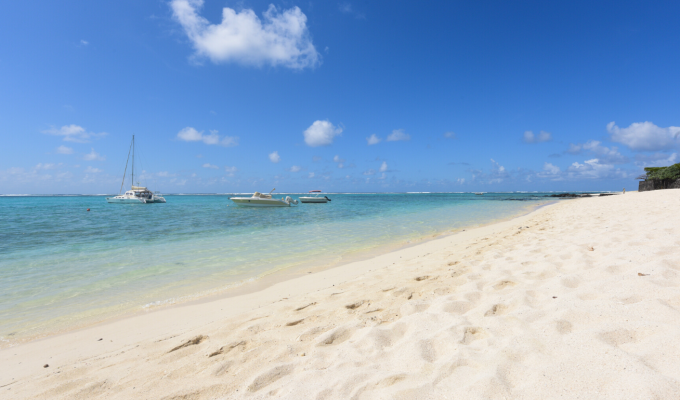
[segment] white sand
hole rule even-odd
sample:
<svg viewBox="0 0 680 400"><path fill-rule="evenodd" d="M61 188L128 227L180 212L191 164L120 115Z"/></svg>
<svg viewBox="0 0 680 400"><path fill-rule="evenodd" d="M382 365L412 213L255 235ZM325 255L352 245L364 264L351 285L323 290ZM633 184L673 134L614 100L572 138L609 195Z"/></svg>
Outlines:
<svg viewBox="0 0 680 400"><path fill-rule="evenodd" d="M563 201L514 220L457 234L367 260L283 282L258 293L165 310L94 327L0 351L0 398L90 399L95 398L193 399L236 398L338 399L553 399L679 399L680 391L680 189Z"/></svg>

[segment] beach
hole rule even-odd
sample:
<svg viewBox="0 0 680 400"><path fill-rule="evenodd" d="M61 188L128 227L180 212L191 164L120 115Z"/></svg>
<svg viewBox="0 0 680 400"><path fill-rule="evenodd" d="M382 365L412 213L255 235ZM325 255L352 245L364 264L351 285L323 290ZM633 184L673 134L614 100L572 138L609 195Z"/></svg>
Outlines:
<svg viewBox="0 0 680 400"><path fill-rule="evenodd" d="M680 222L678 189L560 201L510 220L463 231L356 262L286 280L253 293L173 307L97 325L0 350L0 392L2 398L143 399L350 399L506 399L587 398L675 399L680 391Z"/></svg>

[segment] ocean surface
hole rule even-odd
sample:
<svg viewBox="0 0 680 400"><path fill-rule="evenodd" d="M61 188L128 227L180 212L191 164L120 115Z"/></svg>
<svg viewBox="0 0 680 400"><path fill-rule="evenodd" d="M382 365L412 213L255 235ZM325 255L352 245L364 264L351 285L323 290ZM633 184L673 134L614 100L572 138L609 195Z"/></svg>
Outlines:
<svg viewBox="0 0 680 400"><path fill-rule="evenodd" d="M236 207L229 199L230 195L166 195L167 203L142 205L108 204L103 196L0 196L0 347L113 318L212 295L228 294L233 288L251 284L264 276L304 268L320 269L414 243L437 235L513 217L553 200L540 193L487 193L482 196L466 193L327 194L333 201L327 204L303 204L289 208L256 208Z"/></svg>

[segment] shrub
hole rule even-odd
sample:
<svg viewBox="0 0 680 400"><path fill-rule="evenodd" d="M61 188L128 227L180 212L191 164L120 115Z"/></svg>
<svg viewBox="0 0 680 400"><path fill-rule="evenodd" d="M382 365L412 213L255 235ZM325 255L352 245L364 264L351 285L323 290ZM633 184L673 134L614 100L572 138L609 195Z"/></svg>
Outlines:
<svg viewBox="0 0 680 400"><path fill-rule="evenodd" d="M675 180L680 179L680 163L679 163L666 167L649 167L643 168L646 172L646 180Z"/></svg>

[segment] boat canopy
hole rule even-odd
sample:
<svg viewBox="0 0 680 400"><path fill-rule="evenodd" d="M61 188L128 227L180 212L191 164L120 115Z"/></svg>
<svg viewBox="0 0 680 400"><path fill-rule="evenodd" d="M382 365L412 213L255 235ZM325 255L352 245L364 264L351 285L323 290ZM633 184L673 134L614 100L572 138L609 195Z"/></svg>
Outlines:
<svg viewBox="0 0 680 400"><path fill-rule="evenodd" d="M146 187L132 186L131 185L131 190L138 190L147 191L148 189Z"/></svg>
<svg viewBox="0 0 680 400"><path fill-rule="evenodd" d="M321 190L312 190L310 191L308 192L310 193L321 193Z"/></svg>

